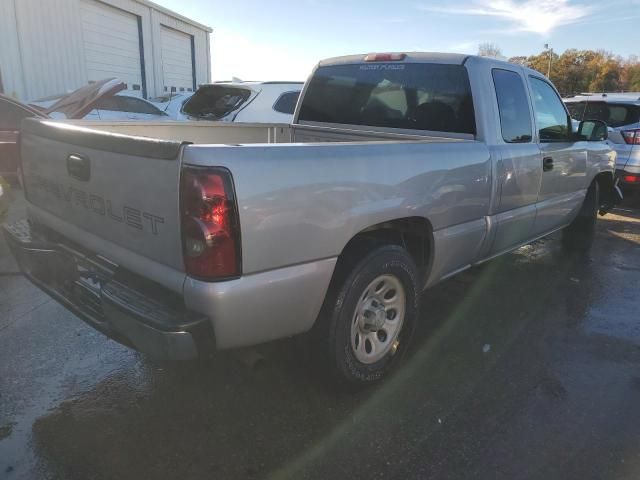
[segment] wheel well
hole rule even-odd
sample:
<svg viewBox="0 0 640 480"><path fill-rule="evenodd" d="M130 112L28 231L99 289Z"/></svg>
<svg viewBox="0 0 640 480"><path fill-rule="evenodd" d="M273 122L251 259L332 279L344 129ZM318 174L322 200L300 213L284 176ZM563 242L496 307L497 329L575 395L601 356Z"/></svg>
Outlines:
<svg viewBox="0 0 640 480"><path fill-rule="evenodd" d="M405 248L414 261L423 277L429 272L433 255L433 230L429 221L421 217L409 217L393 220L370 226L356 234L346 245L339 257L339 262L347 260L356 260L365 255L373 248L380 245L398 245Z"/></svg>

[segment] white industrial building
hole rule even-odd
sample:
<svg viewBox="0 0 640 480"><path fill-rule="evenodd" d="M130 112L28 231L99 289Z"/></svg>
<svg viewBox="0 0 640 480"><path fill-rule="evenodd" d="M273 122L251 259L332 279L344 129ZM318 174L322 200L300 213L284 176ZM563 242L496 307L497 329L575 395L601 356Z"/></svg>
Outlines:
<svg viewBox="0 0 640 480"><path fill-rule="evenodd" d="M126 83L128 92L148 98L172 91L191 91L201 84L210 82L211 70L209 37L212 30L208 27L170 11L147 0L0 0L0 81L5 94L24 100L32 100L70 91L88 83L106 78L117 77Z"/></svg>

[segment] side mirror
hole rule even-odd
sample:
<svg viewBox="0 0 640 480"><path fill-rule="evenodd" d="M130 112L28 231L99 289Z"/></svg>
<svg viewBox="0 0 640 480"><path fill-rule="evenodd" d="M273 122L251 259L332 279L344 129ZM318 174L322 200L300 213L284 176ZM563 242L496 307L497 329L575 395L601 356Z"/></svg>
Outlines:
<svg viewBox="0 0 640 480"><path fill-rule="evenodd" d="M598 120L585 120L580 122L578 129L577 136L578 140L589 141L603 141L608 139L608 127L605 122Z"/></svg>

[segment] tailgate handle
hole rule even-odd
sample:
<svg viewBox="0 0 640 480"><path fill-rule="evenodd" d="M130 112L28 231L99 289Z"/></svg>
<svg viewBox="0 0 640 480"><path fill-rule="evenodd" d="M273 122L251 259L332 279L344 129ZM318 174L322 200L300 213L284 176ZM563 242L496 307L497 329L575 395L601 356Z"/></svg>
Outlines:
<svg viewBox="0 0 640 480"><path fill-rule="evenodd" d="M67 171L70 176L78 180L83 181L89 181L91 175L90 162L89 158L81 155L75 154L70 154L67 158Z"/></svg>

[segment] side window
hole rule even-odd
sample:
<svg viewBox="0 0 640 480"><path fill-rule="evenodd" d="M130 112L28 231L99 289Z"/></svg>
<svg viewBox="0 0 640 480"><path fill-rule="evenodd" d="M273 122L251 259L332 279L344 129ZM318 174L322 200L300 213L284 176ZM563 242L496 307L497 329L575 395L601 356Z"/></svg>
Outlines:
<svg viewBox="0 0 640 480"><path fill-rule="evenodd" d="M100 99L95 105L95 108L99 110L118 111L123 111L121 106L120 106L116 96L111 96L113 97L108 97Z"/></svg>
<svg viewBox="0 0 640 480"><path fill-rule="evenodd" d="M142 100L132 97L115 95L114 96L101 99L96 106L96 109L121 112L138 113L162 115L165 113L155 107Z"/></svg>
<svg viewBox="0 0 640 480"><path fill-rule="evenodd" d="M606 123L610 126L616 128L637 123L640 119L640 108L634 105L599 102L587 102L583 119L595 120L600 120Z"/></svg>
<svg viewBox="0 0 640 480"><path fill-rule="evenodd" d="M161 115L164 113L158 109L154 106L140 99L132 97L126 97L122 96L121 99L123 102L124 107L123 110L128 112L137 113L148 114Z"/></svg>
<svg viewBox="0 0 640 480"><path fill-rule="evenodd" d="M494 69L492 73L494 82L499 111L502 134L504 141L510 143L527 143L532 141L532 128L529 103L523 80L520 75L515 72L501 69Z"/></svg>
<svg viewBox="0 0 640 480"><path fill-rule="evenodd" d="M585 114L586 102L571 102L566 104L567 108L569 111L570 116L574 119L579 121L583 120L584 112Z"/></svg>
<svg viewBox="0 0 640 480"><path fill-rule="evenodd" d="M551 85L545 81L535 77L530 77L532 89L534 108L539 135L540 142L569 141L571 129L570 117L568 115L563 103Z"/></svg>
<svg viewBox="0 0 640 480"><path fill-rule="evenodd" d="M284 93L278 98L272 109L280 113L287 114L293 114L300 94L299 90L294 92L288 92Z"/></svg>

